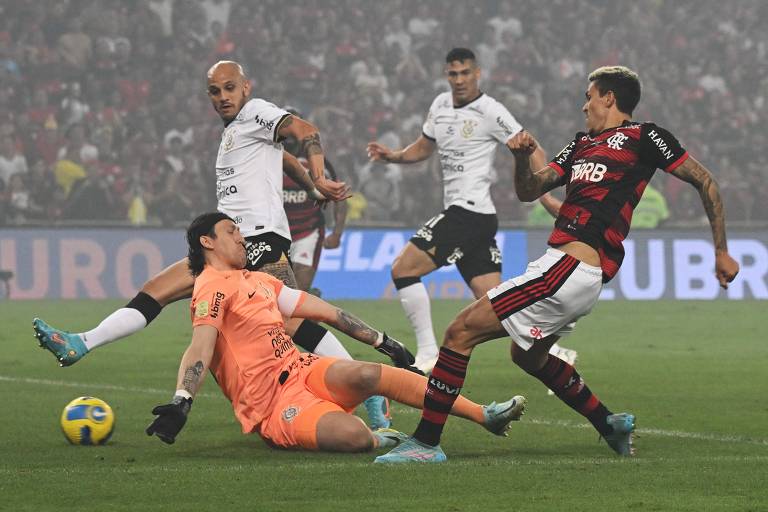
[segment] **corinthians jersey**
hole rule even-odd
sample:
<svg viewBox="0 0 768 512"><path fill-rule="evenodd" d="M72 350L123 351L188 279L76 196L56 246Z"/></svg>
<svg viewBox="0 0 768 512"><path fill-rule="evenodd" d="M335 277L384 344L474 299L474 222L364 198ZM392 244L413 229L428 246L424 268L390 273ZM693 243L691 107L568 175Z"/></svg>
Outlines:
<svg viewBox="0 0 768 512"><path fill-rule="evenodd" d="M436 142L443 177L444 191L444 208L455 205L474 212L486 214L496 213L490 194L491 170L494 152L497 144L504 143L523 128L503 105L484 93L473 101L461 107L454 107L451 92L446 92L437 96L431 106L422 130L424 136Z"/></svg>
<svg viewBox="0 0 768 512"><path fill-rule="evenodd" d="M230 216L239 227L245 238L268 232L273 232L290 240L289 226L282 202L283 196L282 145L277 141L279 125L290 113L262 99L251 99L243 107L234 120L227 125L223 132L216 160L216 186L218 210Z"/></svg>

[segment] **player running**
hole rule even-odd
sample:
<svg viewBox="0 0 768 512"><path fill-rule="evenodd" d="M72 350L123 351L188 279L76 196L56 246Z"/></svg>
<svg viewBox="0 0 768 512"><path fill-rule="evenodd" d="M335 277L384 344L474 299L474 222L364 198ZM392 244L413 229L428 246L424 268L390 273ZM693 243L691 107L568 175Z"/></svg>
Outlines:
<svg viewBox="0 0 768 512"><path fill-rule="evenodd" d="M723 288L736 277L740 265L728 254L723 206L718 187L711 173L690 155L670 132L652 123L631 121L631 115L640 98L641 88L637 74L624 66L600 67L590 74L584 107L587 132L581 132L547 165L533 172L531 158L538 147L533 137L524 131L515 135L507 144L515 156L515 188L521 201L532 201L553 188L566 185L566 197L549 240L550 247L542 257L530 264L524 274L504 282L461 312L447 330L439 358L429 380L422 418L412 438L375 461L385 463L446 460L438 443L453 401L463 384L470 356L476 345L508 335L512 338L512 361L541 381L569 406L588 419L615 452L623 456L633 455L632 438L636 417L628 413L614 414L596 397L573 366L547 353L551 344L572 331L577 320L592 310L604 284L614 277L624 257L623 241L629 231L633 210L657 167L696 187L710 222L715 251L715 275Z"/></svg>
<svg viewBox="0 0 768 512"><path fill-rule="evenodd" d="M326 180L324 173L324 155L317 129L309 123L262 99L250 99L251 85L239 63L231 61L219 61L210 68L207 75L207 92L214 108L225 124L216 161L218 210L229 214L241 228L246 240L247 268L268 273L294 287L295 279L288 261L290 233L282 201L282 176L284 168L298 181L304 183L314 197L320 199L344 200L350 193L345 183ZM191 296L195 279L189 271L187 258L175 263L150 279L129 303L111 314L92 330L75 334L56 329L37 318L33 323L36 335L42 347L52 352L63 366L74 364L93 349L134 333L146 327L168 303ZM310 321L292 320L287 327L297 344L309 351L323 355L352 359L333 333ZM311 180L296 159L283 151L280 141L288 137L298 139L307 157ZM408 366L413 357L401 346L385 344L378 348L402 366ZM377 425L388 425L388 419L380 416L371 420Z"/></svg>
<svg viewBox="0 0 768 512"><path fill-rule="evenodd" d="M431 318L430 298L421 278L440 267L454 263L477 299L501 282L502 256L495 239L498 222L490 191L492 162L497 145L506 143L523 128L503 105L479 89L480 68L472 51L465 48L454 48L447 54L445 71L451 91L438 95L432 103L419 138L403 149L393 150L376 142L367 145L368 156L373 160L404 164L416 163L428 158L437 150L443 175L444 197L444 210L426 222L413 236L393 262L392 277L403 307L417 338L416 366L425 372L430 372L437 359L438 349ZM560 202L546 194L541 203L555 216ZM539 168L546 163L544 151L538 146L532 156L534 167ZM576 351L569 351L574 360Z"/></svg>
<svg viewBox="0 0 768 512"><path fill-rule="evenodd" d="M325 229L325 217L318 202L305 189L301 184L297 183L288 174L283 175L283 202L291 233L292 242L289 254L298 289L306 291L310 291L318 266L322 249L334 249L339 247L346 221L347 203L343 201L333 202L332 209L334 223L332 232L326 236ZM296 157L302 165L307 165L306 155L302 154L300 142L292 137L283 142L285 151ZM326 178L337 182L338 177L332 164L326 158L325 163ZM301 117L300 113L293 107L284 107L291 114ZM311 290L314 294L319 295L319 290Z"/></svg>
<svg viewBox="0 0 768 512"><path fill-rule="evenodd" d="M243 270L246 264L245 241L234 221L224 213L216 212L201 215L193 221L187 232L190 270L196 277L191 307L193 327L192 340L182 358L178 372L177 389L171 403L156 407L152 413L158 416L145 431L171 445L183 426L207 370L212 372L217 383L230 401L244 433L256 432L272 446L313 450L355 452L394 446L408 436L389 429L373 431L349 412L370 395L382 394L413 407L421 407L426 378L408 371L387 366L299 353L284 328L284 317L306 317L329 324L361 342L376 346L387 340L386 334L377 331L352 315L302 291L291 288L268 274ZM523 413L526 398L517 396L506 402L482 406L458 396L450 412L481 425L494 434L505 435L511 421L518 420Z"/></svg>

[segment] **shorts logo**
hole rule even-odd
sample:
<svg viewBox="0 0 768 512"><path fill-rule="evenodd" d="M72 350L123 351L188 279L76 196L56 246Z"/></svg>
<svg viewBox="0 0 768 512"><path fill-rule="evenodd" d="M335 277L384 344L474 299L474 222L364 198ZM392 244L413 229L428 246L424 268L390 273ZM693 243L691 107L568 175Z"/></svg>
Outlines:
<svg viewBox="0 0 768 512"><path fill-rule="evenodd" d="M493 264L498 264L498 265L502 264L502 255L500 249L497 247L491 247L490 250L490 254L491 260Z"/></svg>
<svg viewBox="0 0 768 512"><path fill-rule="evenodd" d="M271 247L268 243L263 241L256 242L247 242L246 249L248 261L251 266L255 266L265 253L272 251Z"/></svg>
<svg viewBox="0 0 768 512"><path fill-rule="evenodd" d="M300 412L300 408L296 406L291 405L282 411L282 416L284 420L290 423Z"/></svg>
<svg viewBox="0 0 768 512"><path fill-rule="evenodd" d="M200 318L207 316L209 312L209 301L200 301L195 308L195 317Z"/></svg>
<svg viewBox="0 0 768 512"><path fill-rule="evenodd" d="M426 240L427 241L431 242L433 237L433 234L431 229L426 227L422 227L415 233L414 237L418 238L422 238Z"/></svg>
<svg viewBox="0 0 768 512"><path fill-rule="evenodd" d="M615 150L621 150L624 142L630 138L621 132L617 132L606 140L608 147Z"/></svg>
<svg viewBox="0 0 768 512"><path fill-rule="evenodd" d="M543 337L543 332L540 328L536 327L532 327L529 332L531 336L535 339L542 339Z"/></svg>
<svg viewBox="0 0 768 512"><path fill-rule="evenodd" d="M460 248L456 247L452 253L446 260L449 264L454 264L464 256L464 255Z"/></svg>

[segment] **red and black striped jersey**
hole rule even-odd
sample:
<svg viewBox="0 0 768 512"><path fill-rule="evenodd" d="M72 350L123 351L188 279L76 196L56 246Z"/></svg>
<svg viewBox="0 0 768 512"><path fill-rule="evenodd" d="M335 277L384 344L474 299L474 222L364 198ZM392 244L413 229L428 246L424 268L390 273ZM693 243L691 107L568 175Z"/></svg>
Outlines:
<svg viewBox="0 0 768 512"><path fill-rule="evenodd" d="M549 164L561 177L561 186L566 185L566 197L548 241L549 245L556 246L573 241L582 241L599 252L604 283L615 277L624 257L623 241L629 232L633 211L657 168L670 172L687 160L688 153L671 133L655 124L626 121L620 126L611 128L593 136L580 132Z"/></svg>
<svg viewBox="0 0 768 512"><path fill-rule="evenodd" d="M305 190L287 175L283 173L283 204L288 220L292 240L298 240L307 236L315 230L326 225L323 213L315 200L311 198ZM333 167L326 158L325 163L326 176L330 179L336 180L337 176ZM300 163L308 168L307 159L299 158Z"/></svg>

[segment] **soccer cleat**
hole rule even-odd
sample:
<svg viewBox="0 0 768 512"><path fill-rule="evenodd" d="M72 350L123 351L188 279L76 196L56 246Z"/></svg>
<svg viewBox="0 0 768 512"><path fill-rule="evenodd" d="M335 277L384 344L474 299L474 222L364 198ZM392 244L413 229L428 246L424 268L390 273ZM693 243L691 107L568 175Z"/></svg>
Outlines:
<svg viewBox="0 0 768 512"><path fill-rule="evenodd" d="M438 463L446 461L447 458L440 446L430 446L422 443L411 437L409 437L392 450L385 454L375 458L374 463L392 464L407 463Z"/></svg>
<svg viewBox="0 0 768 512"><path fill-rule="evenodd" d="M369 418L369 422L371 430L384 429L388 429L391 424L391 417L389 404L389 400L385 396L375 395L377 396L372 396L365 400L363 404L367 412Z"/></svg>
<svg viewBox="0 0 768 512"><path fill-rule="evenodd" d="M499 403L493 402L487 406L483 406L484 426L487 430L496 435L503 436L507 436L511 421L518 421L524 413L527 401L525 397L518 395L505 402Z"/></svg>
<svg viewBox="0 0 768 512"><path fill-rule="evenodd" d="M75 363L88 353L88 349L83 342L79 335L56 329L49 325L39 318L33 319L33 327L40 346L52 352L59 362L60 366L69 366Z"/></svg>
<svg viewBox="0 0 768 512"><path fill-rule="evenodd" d="M603 437L611 448L617 453L622 456L629 456L634 455L635 451L632 445L632 434L635 429L635 416L627 413L610 414L605 421L612 426L613 430L611 434L604 435Z"/></svg>
<svg viewBox="0 0 768 512"><path fill-rule="evenodd" d="M436 363L438 359L438 355L437 354L425 356L417 353L415 359L414 366L420 370L426 375L430 374Z"/></svg>
<svg viewBox="0 0 768 512"><path fill-rule="evenodd" d="M374 436L378 439L378 448L394 448L409 438L408 434L389 428L380 428L372 432Z"/></svg>

